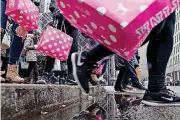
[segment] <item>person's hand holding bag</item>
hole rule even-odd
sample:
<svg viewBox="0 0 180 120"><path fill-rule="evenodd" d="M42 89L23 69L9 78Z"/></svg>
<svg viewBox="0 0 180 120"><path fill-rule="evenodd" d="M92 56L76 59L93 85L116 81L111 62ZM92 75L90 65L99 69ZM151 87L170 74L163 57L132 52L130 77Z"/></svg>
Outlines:
<svg viewBox="0 0 180 120"><path fill-rule="evenodd" d="M20 37L22 37L22 39L26 39L25 38L28 32L22 27L20 26L18 26L15 31L16 31L16 34Z"/></svg>

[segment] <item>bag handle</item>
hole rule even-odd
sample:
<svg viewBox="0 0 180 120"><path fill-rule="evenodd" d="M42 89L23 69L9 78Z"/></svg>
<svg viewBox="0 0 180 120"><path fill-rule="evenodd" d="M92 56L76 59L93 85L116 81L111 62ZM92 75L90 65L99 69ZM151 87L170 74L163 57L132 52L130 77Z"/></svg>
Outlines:
<svg viewBox="0 0 180 120"><path fill-rule="evenodd" d="M65 23L65 19L63 19L61 26L61 30L62 32L64 26L64 30L66 34L66 28Z"/></svg>

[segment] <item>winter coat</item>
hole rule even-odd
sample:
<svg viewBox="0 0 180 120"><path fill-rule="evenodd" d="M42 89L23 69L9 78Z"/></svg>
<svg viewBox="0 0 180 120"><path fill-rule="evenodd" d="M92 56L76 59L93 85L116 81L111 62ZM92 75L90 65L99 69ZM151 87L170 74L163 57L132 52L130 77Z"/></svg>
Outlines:
<svg viewBox="0 0 180 120"><path fill-rule="evenodd" d="M34 48L34 43L33 38L29 37L27 37L24 43L24 49L26 49L27 50L26 55L26 61L37 61L37 53L35 49Z"/></svg>

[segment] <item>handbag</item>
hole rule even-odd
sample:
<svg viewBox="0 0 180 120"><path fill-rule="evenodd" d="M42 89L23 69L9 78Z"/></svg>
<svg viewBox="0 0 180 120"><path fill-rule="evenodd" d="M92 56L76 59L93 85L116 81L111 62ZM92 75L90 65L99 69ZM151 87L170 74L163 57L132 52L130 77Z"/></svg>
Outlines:
<svg viewBox="0 0 180 120"><path fill-rule="evenodd" d="M61 65L60 60L56 59L55 58L54 67L52 70L53 71L61 71Z"/></svg>
<svg viewBox="0 0 180 120"><path fill-rule="evenodd" d="M10 46L10 41L11 43L10 38L10 34L9 36L6 30L1 44L1 48L4 49L8 49Z"/></svg>
<svg viewBox="0 0 180 120"><path fill-rule="evenodd" d="M29 65L29 63L24 59L26 58L22 58L19 62L20 64L20 68L23 69L28 69Z"/></svg>

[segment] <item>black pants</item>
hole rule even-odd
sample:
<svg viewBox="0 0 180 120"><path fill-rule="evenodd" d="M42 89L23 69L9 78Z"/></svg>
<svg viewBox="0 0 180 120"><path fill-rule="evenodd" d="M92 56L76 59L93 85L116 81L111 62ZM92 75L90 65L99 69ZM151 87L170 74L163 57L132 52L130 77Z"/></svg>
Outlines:
<svg viewBox="0 0 180 120"><path fill-rule="evenodd" d="M29 61L29 65L27 75L28 73L28 77L30 77L31 72L33 71L33 76L36 83L38 79L38 74L37 61Z"/></svg>
<svg viewBox="0 0 180 120"><path fill-rule="evenodd" d="M171 53L173 48L173 39L175 20L175 13L172 13L171 15L153 29L145 41L144 44L148 42L149 41L148 47L147 50L147 60L149 67L149 76L155 76L156 80L150 78L149 81L151 87L152 84L153 88L155 84L157 87L161 87L157 84L161 85L163 84L164 86L165 79L164 79L166 67ZM83 61L88 64L93 64L100 60L104 57L114 54L114 53L105 47L101 45L98 45L89 51L84 53L85 58L87 58ZM159 79L158 77L159 75Z"/></svg>

